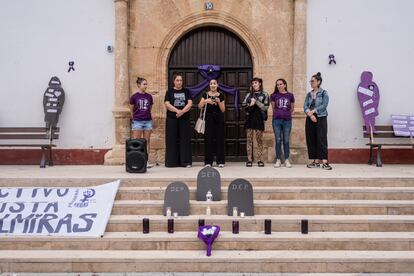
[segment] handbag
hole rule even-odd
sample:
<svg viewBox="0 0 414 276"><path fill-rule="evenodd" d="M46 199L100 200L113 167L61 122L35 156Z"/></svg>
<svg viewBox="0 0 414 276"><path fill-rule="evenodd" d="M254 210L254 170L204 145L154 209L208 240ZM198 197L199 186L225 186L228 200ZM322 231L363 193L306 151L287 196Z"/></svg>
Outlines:
<svg viewBox="0 0 414 276"><path fill-rule="evenodd" d="M207 104L205 104L204 109L205 110L201 111L198 119L196 122L195 126L195 130L197 133L204 134L205 130L205 118L207 106Z"/></svg>

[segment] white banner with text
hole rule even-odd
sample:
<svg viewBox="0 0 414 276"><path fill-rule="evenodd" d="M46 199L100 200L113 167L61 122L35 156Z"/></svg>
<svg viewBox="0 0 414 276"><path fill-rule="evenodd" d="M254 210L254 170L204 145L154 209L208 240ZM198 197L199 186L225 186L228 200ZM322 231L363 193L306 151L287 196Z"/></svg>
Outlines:
<svg viewBox="0 0 414 276"><path fill-rule="evenodd" d="M0 188L0 235L43 235L66 236L93 236L98 237L103 235L112 210L113 205L120 181L118 180L110 183L96 186L86 187L66 187L52 188L42 187L20 188Z"/></svg>

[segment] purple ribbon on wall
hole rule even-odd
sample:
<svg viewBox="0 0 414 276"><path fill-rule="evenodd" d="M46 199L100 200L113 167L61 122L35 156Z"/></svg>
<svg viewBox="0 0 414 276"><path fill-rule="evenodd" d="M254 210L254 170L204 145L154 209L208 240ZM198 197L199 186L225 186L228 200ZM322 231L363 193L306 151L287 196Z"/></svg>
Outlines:
<svg viewBox="0 0 414 276"><path fill-rule="evenodd" d="M216 65L201 65L197 67L199 72L204 78L204 80L200 83L192 87L188 87L186 88L190 90L192 98L194 98L208 87L211 80L213 79L217 79L220 75L220 70L221 70L220 66ZM235 101L234 104L236 112L237 112L238 108L238 96L239 90L236 88L226 85L222 83L218 83L218 86L220 90L235 97Z"/></svg>

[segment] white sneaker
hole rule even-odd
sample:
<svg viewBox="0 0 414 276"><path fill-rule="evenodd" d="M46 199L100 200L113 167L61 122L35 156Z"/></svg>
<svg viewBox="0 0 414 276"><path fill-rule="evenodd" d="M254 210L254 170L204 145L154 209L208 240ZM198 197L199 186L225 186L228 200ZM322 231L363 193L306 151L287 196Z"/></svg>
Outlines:
<svg viewBox="0 0 414 276"><path fill-rule="evenodd" d="M204 166L205 168L210 167L212 166L209 164L205 164Z"/></svg>
<svg viewBox="0 0 414 276"><path fill-rule="evenodd" d="M222 164L218 164L219 169L220 168L224 168L224 164L220 163Z"/></svg>
<svg viewBox="0 0 414 276"><path fill-rule="evenodd" d="M290 162L289 159L286 159L284 165L285 163L285 167L289 168L293 167L292 166Z"/></svg>
<svg viewBox="0 0 414 276"><path fill-rule="evenodd" d="M191 165L186 165L186 168L191 168L193 166Z"/></svg>
<svg viewBox="0 0 414 276"><path fill-rule="evenodd" d="M274 165L275 168L279 168L281 166L281 162L280 159L277 159L275 164Z"/></svg>
<svg viewBox="0 0 414 276"><path fill-rule="evenodd" d="M147 168L151 168L154 167L154 164L147 162Z"/></svg>

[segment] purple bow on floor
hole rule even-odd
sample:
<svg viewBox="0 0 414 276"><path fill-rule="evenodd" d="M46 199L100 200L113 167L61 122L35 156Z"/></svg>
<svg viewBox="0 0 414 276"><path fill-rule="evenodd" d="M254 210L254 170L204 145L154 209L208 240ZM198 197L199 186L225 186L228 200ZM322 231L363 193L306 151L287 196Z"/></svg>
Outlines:
<svg viewBox="0 0 414 276"><path fill-rule="evenodd" d="M221 70L220 66L216 65L201 65L197 67L199 72L204 78L204 80L200 83L192 87L188 87L186 88L190 90L192 98L195 98L198 94L206 89L209 85L210 80L214 79L218 79L220 75L220 70ZM235 100L234 102L236 113L238 109L238 89L218 82L218 86L220 90L235 97Z"/></svg>
<svg viewBox="0 0 414 276"><path fill-rule="evenodd" d="M203 226L200 226L198 230L198 238L202 240L203 240L207 247L207 256L211 256L212 246L212 245L214 241L217 237L220 231L220 227L215 225L207 225Z"/></svg>

